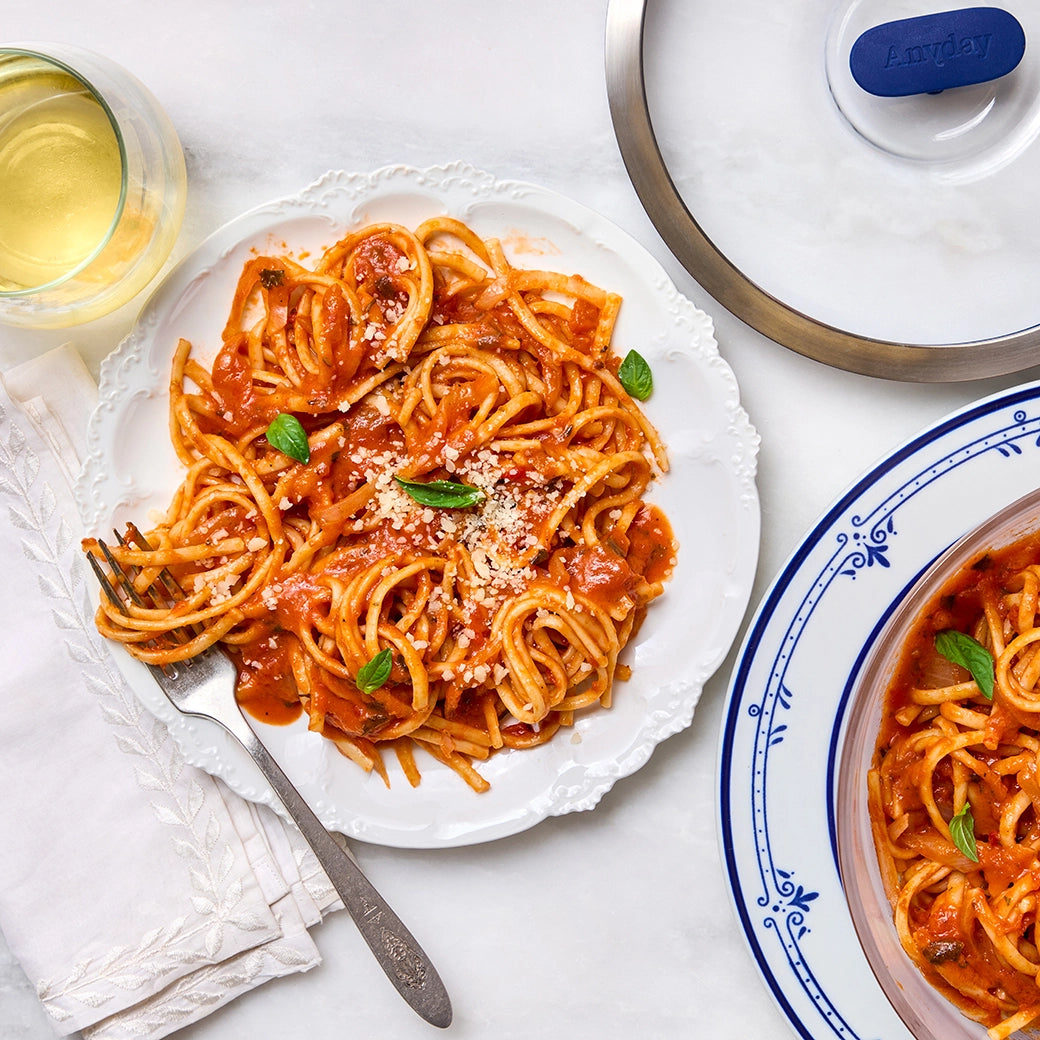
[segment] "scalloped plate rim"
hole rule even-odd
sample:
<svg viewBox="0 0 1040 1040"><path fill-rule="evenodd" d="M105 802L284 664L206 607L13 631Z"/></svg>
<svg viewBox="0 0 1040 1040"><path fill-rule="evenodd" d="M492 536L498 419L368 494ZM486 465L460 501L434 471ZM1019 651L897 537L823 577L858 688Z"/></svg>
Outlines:
<svg viewBox="0 0 1040 1040"><path fill-rule="evenodd" d="M294 751L275 747L283 738L290 746L297 735L262 726L263 736L326 826L360 840L397 847L430 848L463 845L512 835L548 817L593 809L616 782L644 765L659 742L690 726L704 684L726 657L747 606L758 557L760 514L755 482L759 436L742 408L735 376L718 351L710 318L677 290L659 263L624 231L584 205L528 182L501 180L460 161L440 167L387 166L368 174L329 171L300 192L258 205L218 229L172 269L143 308L135 326L101 367L99 404L90 421L87 458L76 485L77 507L91 534L112 526L114 488L120 489L112 461L114 426L136 397L154 411L157 379L165 389L166 372L156 370L146 379L150 359L169 361L155 341L160 327L192 309L233 255L288 223L317 220L333 228L364 207L396 204L391 200L434 202L453 215L465 216L487 203L513 215L541 215L563 235L573 234L590 261L622 265L639 289L631 304L656 314L660 303L671 317L653 332L664 341L659 363L696 376L719 415L718 429L678 453L683 461L702 453L715 470L723 470L724 495L734 530L721 537L731 547L726 572L711 575L719 590L712 645L701 646L676 677L662 679L635 733L610 758L534 765L543 748L521 754L546 776L520 803L495 805L496 780L490 792L464 804L467 794L445 796L467 811L431 825L405 813L390 820L371 819L316 782L293 775ZM214 724L180 715L166 700L143 666L115 647L114 657L128 682L149 709L166 723L188 762L218 776L242 797L282 809L246 753ZM598 731L594 716L587 716L574 728L583 743ZM398 775L394 788L403 800L417 796ZM429 765L419 792L431 782L436 766ZM494 771L508 756L498 755L487 764ZM337 766L357 770L337 755ZM653 633L653 613L643 628ZM668 593L651 611L665 607ZM135 492L130 480L124 494Z"/></svg>

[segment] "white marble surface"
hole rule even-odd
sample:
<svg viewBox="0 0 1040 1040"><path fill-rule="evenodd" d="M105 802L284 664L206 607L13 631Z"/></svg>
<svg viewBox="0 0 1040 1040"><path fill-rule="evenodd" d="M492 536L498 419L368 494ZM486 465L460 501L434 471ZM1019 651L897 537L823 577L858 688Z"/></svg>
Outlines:
<svg viewBox="0 0 1040 1040"><path fill-rule="evenodd" d="M299 189L329 168L368 170L396 161L421 166L463 159L500 177L532 180L582 200L632 233L664 263L681 289L715 318L722 353L737 373L746 407L762 436L759 472L764 537L753 604L816 516L880 454L955 407L1031 374L956 385L912 385L869 379L824 367L766 341L719 308L670 257L638 203L621 162L610 122L603 72L604 2L539 0L507 5L468 0L360 2L356 0L136 3L125 0L36 0L7 8L2 29L7 41L66 40L109 54L144 80L172 116L186 150L190 187L187 215L175 256L182 256L218 225L250 206ZM729 1035L779 1040L795 1035L760 981L731 909L719 856L715 822L716 748L732 655L706 689L691 729L667 741L638 774L618 784L594 812L544 822L526 834L478 847L428 853L361 847L360 860L436 961L454 999L454 1037L598 1039ZM187 1040L220 1040L225 1037L427 1037L437 1032L412 1016L382 978L345 914L336 914L316 932L325 964L304 976L266 985L180 1034ZM133 307L71 333L0 330L0 364L4 367L71 338L94 369L133 322ZM0 1037L43 1040L52 1033L20 968L0 944ZM774 198L765 163L759 197L747 166L741 170L745 207L760 206L765 222ZM817 272L811 295L820 299L841 270Z"/></svg>

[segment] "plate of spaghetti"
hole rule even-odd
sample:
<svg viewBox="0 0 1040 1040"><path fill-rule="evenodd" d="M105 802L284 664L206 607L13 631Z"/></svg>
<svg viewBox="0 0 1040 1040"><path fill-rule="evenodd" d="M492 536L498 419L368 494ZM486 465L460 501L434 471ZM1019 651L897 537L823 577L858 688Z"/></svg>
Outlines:
<svg viewBox="0 0 1040 1040"><path fill-rule="evenodd" d="M91 450L76 491L88 535L140 530L113 550L122 562L173 576L185 596L173 605L141 605L128 618L100 603L98 628L129 651L116 657L135 690L171 730L187 757L251 799L276 804L251 761L216 728L172 711L143 667L222 645L237 665L236 697L266 744L327 826L362 840L407 847L454 846L513 834L548 816L592 808L616 780L640 768L658 742L690 724L702 686L726 654L746 605L758 556L757 435L742 408L733 373L719 355L709 319L679 294L653 259L617 227L569 199L457 164L434 169L387 168L368 175L329 174L299 194L255 209L222 228L171 273L102 370L100 401L90 427ZM196 636L176 652L155 649L154 637L190 623Z"/></svg>
<svg viewBox="0 0 1040 1040"><path fill-rule="evenodd" d="M752 954L778 1006L803 1036L926 1040L955 1034L1002 1040L1040 1011L1035 975L1033 835L1037 737L1030 715L1016 699L1030 680L1030 588L1035 590L1040 508L1022 494L1035 487L1040 439L1040 383L1029 383L981 400L932 425L879 461L823 515L776 577L748 630L730 685L720 751L720 827L733 900ZM988 659L998 689L991 701L981 692L970 668Z"/></svg>

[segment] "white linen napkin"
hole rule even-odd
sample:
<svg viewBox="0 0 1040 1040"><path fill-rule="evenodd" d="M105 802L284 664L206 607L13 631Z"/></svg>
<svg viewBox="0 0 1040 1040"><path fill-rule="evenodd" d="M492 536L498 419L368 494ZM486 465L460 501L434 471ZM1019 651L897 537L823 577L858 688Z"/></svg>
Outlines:
<svg viewBox="0 0 1040 1040"><path fill-rule="evenodd" d="M0 553L4 577L0 605L0 692L0 926L60 1035L79 1031L92 1040L131 1037L153 1040L198 1019L270 978L310 969L321 961L308 929L342 904L298 832L265 807L247 803L209 775L187 764L163 725L140 706L110 656L124 651L97 636L83 583L94 583L85 567L71 485L78 468L97 388L76 352L66 346L0 376Z"/></svg>

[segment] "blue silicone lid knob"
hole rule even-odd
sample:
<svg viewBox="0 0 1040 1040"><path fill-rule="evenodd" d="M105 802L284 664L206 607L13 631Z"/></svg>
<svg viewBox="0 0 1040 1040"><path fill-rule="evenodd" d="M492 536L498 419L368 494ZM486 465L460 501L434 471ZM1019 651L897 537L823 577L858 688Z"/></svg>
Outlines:
<svg viewBox="0 0 1040 1040"><path fill-rule="evenodd" d="M1022 26L1014 16L1000 8L975 7L891 21L871 28L858 37L852 48L849 61L853 78L863 90L881 97L897 97L928 93L989 81L1006 75L1015 69L1023 57L1026 41Z"/></svg>

